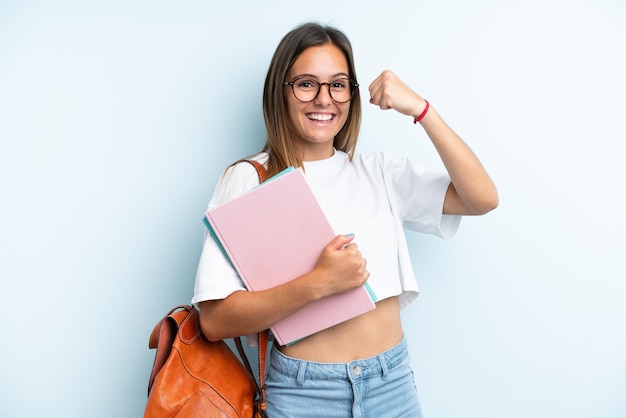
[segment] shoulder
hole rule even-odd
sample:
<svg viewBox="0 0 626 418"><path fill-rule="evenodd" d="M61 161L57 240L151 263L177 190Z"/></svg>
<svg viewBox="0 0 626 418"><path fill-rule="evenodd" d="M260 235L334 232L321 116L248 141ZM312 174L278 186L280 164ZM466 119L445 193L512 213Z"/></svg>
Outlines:
<svg viewBox="0 0 626 418"><path fill-rule="evenodd" d="M397 156L382 152L373 152L369 153L360 153L355 155L352 162L354 165L368 171L388 172L399 165L404 165L409 164L409 160L406 158Z"/></svg>
<svg viewBox="0 0 626 418"><path fill-rule="evenodd" d="M268 157L267 153L259 153L254 155L244 158L235 162L228 166L222 175L212 198L209 206L216 206L229 200L251 189L259 184L259 178L255 166L245 160L255 161L265 166L267 162Z"/></svg>
<svg viewBox="0 0 626 418"><path fill-rule="evenodd" d="M226 169L225 174L239 173L248 176L253 174L256 175L257 179L261 181L265 179L267 172L268 153L258 153L258 154L240 159L233 163Z"/></svg>
<svg viewBox="0 0 626 418"><path fill-rule="evenodd" d="M264 167L267 167L268 155L266 152L261 152L250 156L244 157L234 162L227 167L224 174L228 173L241 172L254 172L254 163L260 164Z"/></svg>
<svg viewBox="0 0 626 418"><path fill-rule="evenodd" d="M353 162L356 170L366 173L367 176L380 178L388 185L394 185L393 187L407 188L411 189L416 183L429 182L442 176L447 177L447 173L426 170L425 168L413 162L410 158L382 152L376 152L372 153L355 155Z"/></svg>
<svg viewBox="0 0 626 418"><path fill-rule="evenodd" d="M384 159L385 154L381 152L371 152L367 153L361 153L355 154L353 158L353 162L362 165L375 165L379 164L382 159Z"/></svg>

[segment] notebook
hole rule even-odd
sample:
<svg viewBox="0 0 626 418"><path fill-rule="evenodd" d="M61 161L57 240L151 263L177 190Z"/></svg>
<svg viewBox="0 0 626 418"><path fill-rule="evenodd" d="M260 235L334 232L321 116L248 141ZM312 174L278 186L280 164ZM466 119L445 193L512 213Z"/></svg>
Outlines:
<svg viewBox="0 0 626 418"><path fill-rule="evenodd" d="M271 288L289 281L311 271L323 249L336 235L311 190L301 169L289 168L249 191L217 207L208 210L205 215L205 223L249 290L257 291ZM310 304L274 325L271 329L276 341L282 345L292 344L303 338L369 311L375 309L375 296L367 284L350 291L321 299Z"/></svg>

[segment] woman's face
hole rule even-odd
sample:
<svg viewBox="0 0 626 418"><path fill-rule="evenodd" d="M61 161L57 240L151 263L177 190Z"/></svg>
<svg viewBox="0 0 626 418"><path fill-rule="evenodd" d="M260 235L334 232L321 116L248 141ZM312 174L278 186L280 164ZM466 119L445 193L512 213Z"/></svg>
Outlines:
<svg viewBox="0 0 626 418"><path fill-rule="evenodd" d="M342 103L335 102L329 94L328 86L324 84L315 99L309 102L301 102L294 95L291 86L285 86L285 96L288 113L293 129L295 145L303 154L304 160L327 158L332 155L332 147L334 138L346 122L350 107L350 102ZM347 60L339 48L331 44L326 44L321 46L310 47L303 51L296 60L287 74L287 81L294 82L298 85L298 81L314 80L320 83L326 83L349 78Z"/></svg>

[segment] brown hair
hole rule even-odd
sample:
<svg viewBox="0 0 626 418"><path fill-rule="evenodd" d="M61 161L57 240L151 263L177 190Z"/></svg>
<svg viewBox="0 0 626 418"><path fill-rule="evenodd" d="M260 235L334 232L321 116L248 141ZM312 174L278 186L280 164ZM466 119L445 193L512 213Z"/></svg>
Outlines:
<svg viewBox="0 0 626 418"><path fill-rule="evenodd" d="M267 139L262 151L268 152L269 156L268 165L268 176L273 175L290 166L298 167L302 166L301 158L297 153L291 138L291 127L287 112L284 94L285 87L283 83L292 65L302 52L309 47L330 44L337 46L343 53L347 61L349 70L349 77L353 80L357 80L351 44L345 34L335 28L314 23L307 23L295 28L284 36L275 51L266 76L263 93L263 111L267 134ZM361 121L361 106L359 90L357 88L350 104L349 114L346 122L334 139L334 148L348 153L351 160L354 154Z"/></svg>

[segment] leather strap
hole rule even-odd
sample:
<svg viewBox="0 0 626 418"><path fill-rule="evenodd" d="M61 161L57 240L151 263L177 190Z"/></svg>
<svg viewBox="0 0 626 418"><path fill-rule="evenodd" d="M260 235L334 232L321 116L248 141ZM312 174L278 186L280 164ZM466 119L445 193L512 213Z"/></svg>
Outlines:
<svg viewBox="0 0 626 418"><path fill-rule="evenodd" d="M259 333L258 336L258 351L259 373L259 391L258 410L262 418L267 418L266 405L266 389L265 382L266 360L268 346L269 334L269 329Z"/></svg>
<svg viewBox="0 0 626 418"><path fill-rule="evenodd" d="M257 390L260 398L257 401L257 408L260 415L263 418L267 417L266 408L266 389L265 384L266 362L268 348L269 334L269 329L258 333L258 377ZM267 178L267 169L259 161L247 159L243 159L233 163L246 162L254 166L257 172L259 183L263 183ZM250 365L242 345L241 340L238 336L235 340L237 348L244 363L249 372L254 376Z"/></svg>
<svg viewBox="0 0 626 418"><path fill-rule="evenodd" d="M241 159L232 164L233 166L237 164L242 162L246 162L252 165L253 165L257 172L259 183L261 183L267 179L267 170L264 165L259 162L255 160L247 159Z"/></svg>
<svg viewBox="0 0 626 418"><path fill-rule="evenodd" d="M249 361L246 354L240 337L236 337L234 338L235 344L241 359L249 373L254 376L254 374ZM259 385L255 378L255 383L257 387L257 392L260 392Z"/></svg>

